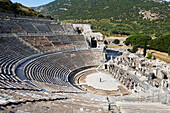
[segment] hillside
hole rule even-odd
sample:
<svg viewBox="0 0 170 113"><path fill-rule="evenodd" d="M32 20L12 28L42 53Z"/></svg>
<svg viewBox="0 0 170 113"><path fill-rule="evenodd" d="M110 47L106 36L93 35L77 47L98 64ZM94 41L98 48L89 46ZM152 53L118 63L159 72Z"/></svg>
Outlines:
<svg viewBox="0 0 170 113"><path fill-rule="evenodd" d="M109 18L113 18L114 20L125 19L134 18L138 18L140 17L139 12L143 10L149 11L150 10L154 13L159 14L158 17L161 18L165 18L168 13L168 3L163 3L155 2L148 0L55 0L55 1L50 3L46 5L35 8L36 10L45 14L49 14L55 16L60 19L94 19Z"/></svg>
<svg viewBox="0 0 170 113"><path fill-rule="evenodd" d="M24 6L21 4L17 3L13 3L9 0L0 0L0 12L4 12L7 13L20 15L25 16L31 16L44 17L53 18L51 16L47 16L40 13L31 8L29 8L25 6Z"/></svg>
<svg viewBox="0 0 170 113"><path fill-rule="evenodd" d="M134 34L148 34L158 36L165 34L168 34L169 30L168 32L169 26L168 28L170 16L168 10L169 12L169 2L163 2L160 0L154 0L156 1L148 0L55 0L55 1L45 5L39 7L33 8L37 11L41 12L41 13L53 16L57 19L62 20L68 20L63 22L82 23L88 23L92 24L94 29L101 32L106 35L112 35L119 34L123 35ZM108 20L107 21L103 23L102 19ZM82 21L85 20L87 21Z"/></svg>

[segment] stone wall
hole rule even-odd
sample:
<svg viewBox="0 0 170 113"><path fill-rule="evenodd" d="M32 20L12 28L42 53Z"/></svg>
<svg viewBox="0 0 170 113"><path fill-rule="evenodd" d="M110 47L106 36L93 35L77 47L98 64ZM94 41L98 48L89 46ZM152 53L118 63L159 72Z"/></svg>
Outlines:
<svg viewBox="0 0 170 113"><path fill-rule="evenodd" d="M146 83L146 84L150 84L150 86L160 88L164 88L169 90L170 88L170 79L169 75L170 71L170 66L167 64L163 62L159 62L151 60L149 60L145 58L141 58L135 54L130 53L126 52L128 53L124 53L122 56L116 57L112 62L114 63L108 63L110 67L109 70L112 73L116 74L116 76L120 76L120 73L117 73L116 69L115 68L114 70L112 65L114 65L114 68L119 67L122 73L128 73L132 76L139 78L139 81L137 81L137 84ZM124 76L126 76L126 74L121 75ZM123 70L125 71L122 71ZM121 77L120 78L121 80Z"/></svg>

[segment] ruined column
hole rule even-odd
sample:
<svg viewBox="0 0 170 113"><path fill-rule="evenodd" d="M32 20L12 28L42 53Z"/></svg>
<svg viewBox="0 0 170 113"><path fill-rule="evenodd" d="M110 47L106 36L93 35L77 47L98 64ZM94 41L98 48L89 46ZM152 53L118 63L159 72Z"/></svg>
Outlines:
<svg viewBox="0 0 170 113"><path fill-rule="evenodd" d="M119 74L118 79L120 81L121 76Z"/></svg>
<svg viewBox="0 0 170 113"><path fill-rule="evenodd" d="M125 77L123 80L123 86L125 82Z"/></svg>
<svg viewBox="0 0 170 113"><path fill-rule="evenodd" d="M123 77L121 77L120 81L122 84L123 78Z"/></svg>
<svg viewBox="0 0 170 113"><path fill-rule="evenodd" d="M132 82L130 82L129 89L132 89Z"/></svg>
<svg viewBox="0 0 170 113"><path fill-rule="evenodd" d="M128 79L125 86L127 87L129 83L129 81Z"/></svg>

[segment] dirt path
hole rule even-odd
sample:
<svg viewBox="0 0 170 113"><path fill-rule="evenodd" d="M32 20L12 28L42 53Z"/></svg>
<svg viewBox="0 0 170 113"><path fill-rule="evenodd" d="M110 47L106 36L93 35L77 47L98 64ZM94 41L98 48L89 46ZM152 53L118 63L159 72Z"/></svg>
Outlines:
<svg viewBox="0 0 170 113"><path fill-rule="evenodd" d="M118 39L124 41L130 36L119 37L111 36L109 37L105 36L105 39L110 40Z"/></svg>
<svg viewBox="0 0 170 113"><path fill-rule="evenodd" d="M152 55L153 55L160 60L164 61L168 63L170 63L170 56L168 56L168 53L158 51L154 50L148 50L147 53L152 53Z"/></svg>
<svg viewBox="0 0 170 113"><path fill-rule="evenodd" d="M152 53L152 55L156 57L158 59L162 61L164 61L168 63L170 63L170 56L168 56L168 53L158 51L154 50L147 50L147 53ZM141 48L139 48L139 50L144 50Z"/></svg>

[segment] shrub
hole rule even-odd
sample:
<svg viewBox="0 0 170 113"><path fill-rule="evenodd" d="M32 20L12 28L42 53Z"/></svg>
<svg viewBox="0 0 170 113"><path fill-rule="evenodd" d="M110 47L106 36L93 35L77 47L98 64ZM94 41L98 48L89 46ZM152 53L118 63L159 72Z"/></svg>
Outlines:
<svg viewBox="0 0 170 113"><path fill-rule="evenodd" d="M105 39L104 44L106 44L107 46L108 43Z"/></svg>
<svg viewBox="0 0 170 113"><path fill-rule="evenodd" d="M52 16L48 15L44 17L51 19L52 21L54 18Z"/></svg>
<svg viewBox="0 0 170 113"><path fill-rule="evenodd" d="M29 7L29 11L34 11L34 9L30 8Z"/></svg>
<svg viewBox="0 0 170 113"><path fill-rule="evenodd" d="M120 40L116 39L112 42L115 44L119 44L120 42Z"/></svg>
<svg viewBox="0 0 170 113"><path fill-rule="evenodd" d="M147 58L150 59L152 58L152 54L150 52L148 55L147 53Z"/></svg>
<svg viewBox="0 0 170 113"><path fill-rule="evenodd" d="M38 14L37 17L44 17L44 15L40 14Z"/></svg>

